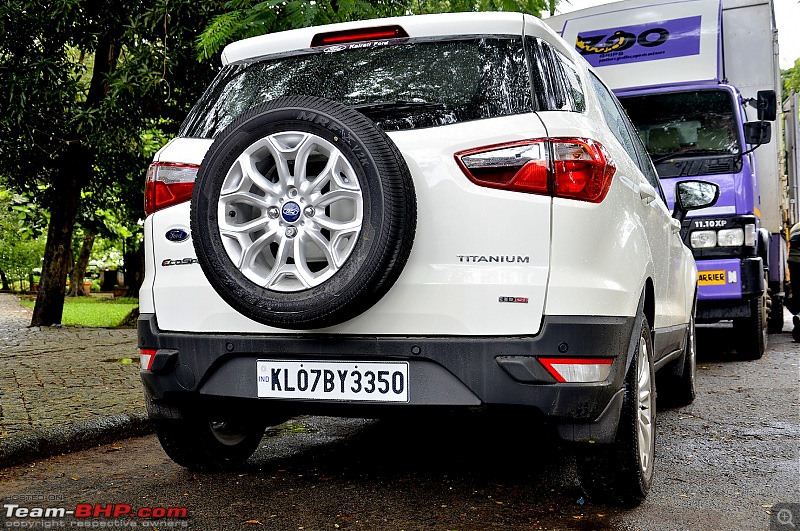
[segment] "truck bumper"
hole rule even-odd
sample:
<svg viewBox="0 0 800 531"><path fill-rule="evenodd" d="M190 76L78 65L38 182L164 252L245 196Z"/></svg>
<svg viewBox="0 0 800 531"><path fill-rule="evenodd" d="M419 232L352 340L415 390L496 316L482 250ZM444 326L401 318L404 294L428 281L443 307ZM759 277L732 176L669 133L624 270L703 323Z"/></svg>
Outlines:
<svg viewBox="0 0 800 531"><path fill-rule="evenodd" d="M698 321L707 321L750 316L750 308L749 301L762 295L764 288L764 270L762 258L758 257L752 257L741 259L719 259L697 260L699 282L697 316Z"/></svg>
<svg viewBox="0 0 800 531"><path fill-rule="evenodd" d="M383 416L409 411L416 406L432 407L524 406L532 421L537 417L555 424L560 436L567 441L608 443L614 441L622 403L622 388L630 354L631 336L636 320L632 317L546 317L539 335L528 337L375 337L301 335L205 334L160 331L154 314L142 314L138 322L139 348L153 352L149 369L143 366L140 372L146 393L153 401L207 409L236 407L267 416L314 414L360 417ZM256 361L263 358L317 361L404 361L409 363L409 401L402 403L363 403L258 398ZM589 383L557 383L536 357L613 357L611 373L605 381Z"/></svg>

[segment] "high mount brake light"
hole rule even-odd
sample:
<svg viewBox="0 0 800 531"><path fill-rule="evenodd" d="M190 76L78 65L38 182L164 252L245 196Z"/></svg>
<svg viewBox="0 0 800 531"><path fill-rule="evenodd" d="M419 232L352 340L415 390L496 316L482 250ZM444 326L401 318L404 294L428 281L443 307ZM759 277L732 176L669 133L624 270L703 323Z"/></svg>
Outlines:
<svg viewBox="0 0 800 531"><path fill-rule="evenodd" d="M459 152L455 154L456 161L469 179L477 185L493 188L573 199L596 203L602 202L608 192L616 167L603 146L594 140L581 138L544 138L494 145Z"/></svg>
<svg viewBox="0 0 800 531"><path fill-rule="evenodd" d="M409 38L408 34L401 26L395 25L387 26L330 32L317 34L312 38L311 47L325 46L330 45L390 39Z"/></svg>
<svg viewBox="0 0 800 531"><path fill-rule="evenodd" d="M613 358L541 358L540 356L539 361L557 382L562 383L584 383L605 381L609 376L613 362Z"/></svg>
<svg viewBox="0 0 800 531"><path fill-rule="evenodd" d="M159 162L150 165L147 174L145 188L145 214L149 215L164 208L190 200L199 166L195 165Z"/></svg>

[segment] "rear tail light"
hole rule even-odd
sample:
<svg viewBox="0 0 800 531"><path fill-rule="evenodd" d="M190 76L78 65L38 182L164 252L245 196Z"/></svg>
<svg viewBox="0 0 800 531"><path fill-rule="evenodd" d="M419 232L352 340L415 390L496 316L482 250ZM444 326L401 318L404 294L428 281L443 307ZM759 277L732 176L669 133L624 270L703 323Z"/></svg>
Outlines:
<svg viewBox="0 0 800 531"><path fill-rule="evenodd" d="M386 26L331 32L316 34L312 39L311 46L315 47L339 44L380 40L405 38L409 37L408 33L401 27L397 25Z"/></svg>
<svg viewBox="0 0 800 531"><path fill-rule="evenodd" d="M585 383L606 381L611 371L613 360L612 358L538 358L547 371L554 377L557 382L564 383Z"/></svg>
<svg viewBox="0 0 800 531"><path fill-rule="evenodd" d="M469 179L480 186L600 203L606 196L616 169L615 165L603 146L599 142L581 138L553 138L521 141L462 151L455 154L456 161Z"/></svg>
<svg viewBox="0 0 800 531"><path fill-rule="evenodd" d="M145 189L145 214L149 215L164 208L190 200L199 166L195 165L157 162L150 165L147 173Z"/></svg>
<svg viewBox="0 0 800 531"><path fill-rule="evenodd" d="M155 355L157 351L154 349L140 349L140 366L142 370L150 370L152 366Z"/></svg>

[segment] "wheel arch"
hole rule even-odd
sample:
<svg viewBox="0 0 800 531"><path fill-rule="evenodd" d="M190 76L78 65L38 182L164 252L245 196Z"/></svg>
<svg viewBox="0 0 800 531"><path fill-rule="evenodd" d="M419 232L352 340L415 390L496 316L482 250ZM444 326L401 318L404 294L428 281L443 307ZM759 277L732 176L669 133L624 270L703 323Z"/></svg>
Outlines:
<svg viewBox="0 0 800 531"><path fill-rule="evenodd" d="M655 319L655 291L653 281L649 276L646 280L643 294L644 300L642 309L650 324L651 330L651 334L652 336Z"/></svg>
<svg viewBox="0 0 800 531"><path fill-rule="evenodd" d="M636 339L639 335L644 318L647 318L649 326L651 341L654 340L653 334L654 330L653 325L653 320L655 313L655 292L651 276L646 278L645 284L640 296L635 316L631 337L625 359L625 375L630 369L631 362L634 358L638 342Z"/></svg>

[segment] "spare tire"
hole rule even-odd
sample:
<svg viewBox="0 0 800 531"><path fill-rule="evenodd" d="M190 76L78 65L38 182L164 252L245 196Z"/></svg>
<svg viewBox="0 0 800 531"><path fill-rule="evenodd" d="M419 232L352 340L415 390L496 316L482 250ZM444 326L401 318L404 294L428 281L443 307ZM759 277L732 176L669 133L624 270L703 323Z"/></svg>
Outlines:
<svg viewBox="0 0 800 531"><path fill-rule="evenodd" d="M260 105L244 113L218 135L201 164L191 202L191 230L198 261L211 285L226 302L244 316L266 325L291 329L309 329L336 325L357 316L377 302L397 280L410 254L416 226L416 200L410 172L397 147L371 120L349 107L322 98L307 96L285 96Z"/></svg>

